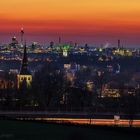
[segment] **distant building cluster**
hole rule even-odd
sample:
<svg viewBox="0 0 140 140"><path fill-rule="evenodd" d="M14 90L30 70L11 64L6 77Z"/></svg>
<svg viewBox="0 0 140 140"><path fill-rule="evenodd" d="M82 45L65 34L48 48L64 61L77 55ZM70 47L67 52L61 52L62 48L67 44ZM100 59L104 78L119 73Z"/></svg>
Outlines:
<svg viewBox="0 0 140 140"><path fill-rule="evenodd" d="M21 29L20 36L20 41L14 36L9 44L4 44L0 46L0 89L15 88L15 87L19 88L25 84L30 87L35 73L40 70L45 63L56 62L58 63L60 70L64 70L66 80L70 82L72 87L79 87L84 88L91 92L97 92L100 97L112 97L116 98L121 96L121 86L123 85L123 89L125 90L126 94L133 94L135 90L139 87L139 82L140 78L138 73L136 71L140 72L140 68L134 71L127 69L131 67L128 61L132 61L132 65L135 60L140 58L140 50L133 48L124 48L121 44L120 40L118 40L118 45L114 47L115 46L109 47L98 47L90 46L85 42L85 46L81 46L76 43L68 42L70 43L63 43L60 37L58 43L51 41L49 45L43 46L38 43L39 42L34 42L30 45L26 45L24 38L24 34L25 34L23 29ZM129 81L125 80L126 79L125 74L127 70L129 74ZM7 79L5 75L6 71L9 76L14 75L11 79ZM125 61L127 65L125 67ZM120 86L121 81L123 84L121 85Z"/></svg>

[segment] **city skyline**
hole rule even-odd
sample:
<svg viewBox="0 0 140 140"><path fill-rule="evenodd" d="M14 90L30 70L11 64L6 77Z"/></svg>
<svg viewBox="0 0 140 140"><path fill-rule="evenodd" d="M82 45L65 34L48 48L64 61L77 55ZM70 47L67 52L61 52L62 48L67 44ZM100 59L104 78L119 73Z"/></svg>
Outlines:
<svg viewBox="0 0 140 140"><path fill-rule="evenodd" d="M140 33L140 3L138 0L132 1L125 0L121 1L121 0L116 1L108 0L88 0L88 2L85 0L79 0L75 1L69 0L66 1L62 0L57 1L55 0L29 0L31 1L25 0L14 0L10 1L6 0L0 2L1 7L0 18L1 21L0 26L0 42L4 42L9 41L12 36L14 35L18 37L19 35L19 28L24 27L26 31L26 37L27 41L37 41L45 43L45 42L53 40L57 41L58 37L61 36L64 40L77 42L82 44L83 42L99 44L108 42L114 44L119 39L123 40L124 47L125 46L139 47L140 43L139 39Z"/></svg>

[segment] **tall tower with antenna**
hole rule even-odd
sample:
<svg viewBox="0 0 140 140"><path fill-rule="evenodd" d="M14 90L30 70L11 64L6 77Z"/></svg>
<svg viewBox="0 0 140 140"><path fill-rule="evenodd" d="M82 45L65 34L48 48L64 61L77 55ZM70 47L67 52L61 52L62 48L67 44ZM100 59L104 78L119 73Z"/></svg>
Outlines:
<svg viewBox="0 0 140 140"><path fill-rule="evenodd" d="M121 43L119 39L118 41L118 48L122 47L121 46Z"/></svg>
<svg viewBox="0 0 140 140"><path fill-rule="evenodd" d="M21 28L20 34L21 44L22 48L23 47L24 35L24 30L25 29Z"/></svg>
<svg viewBox="0 0 140 140"><path fill-rule="evenodd" d="M61 44L61 37L59 37L59 44Z"/></svg>

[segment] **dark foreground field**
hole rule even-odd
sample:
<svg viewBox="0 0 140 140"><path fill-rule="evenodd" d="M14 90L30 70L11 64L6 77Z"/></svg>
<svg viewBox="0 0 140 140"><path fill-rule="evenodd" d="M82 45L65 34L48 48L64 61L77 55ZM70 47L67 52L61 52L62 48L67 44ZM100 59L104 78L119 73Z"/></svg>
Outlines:
<svg viewBox="0 0 140 140"><path fill-rule="evenodd" d="M77 126L65 124L50 124L38 122L28 122L12 121L0 120L0 140L138 140L140 139L139 135L140 133L140 129L138 128L131 128L133 129L125 128L107 127L91 126L93 127L87 126Z"/></svg>

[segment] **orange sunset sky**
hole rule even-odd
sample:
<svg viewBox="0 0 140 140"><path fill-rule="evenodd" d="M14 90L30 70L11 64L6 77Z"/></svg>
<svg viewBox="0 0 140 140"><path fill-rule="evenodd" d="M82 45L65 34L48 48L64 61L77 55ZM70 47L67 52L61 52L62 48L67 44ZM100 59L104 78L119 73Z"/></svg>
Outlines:
<svg viewBox="0 0 140 140"><path fill-rule="evenodd" d="M32 41L46 42L48 41L57 40L58 36L62 36L63 40L68 41L72 41L82 43L87 42L91 44L100 44L108 42L115 44L119 38L126 45L140 46L140 0L0 0L0 41L3 42L10 41L10 38L15 35L19 38L19 31L21 27L24 27L26 35L27 40L31 42Z"/></svg>

